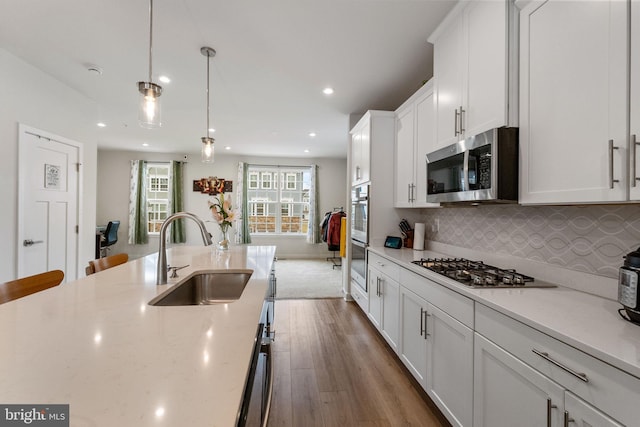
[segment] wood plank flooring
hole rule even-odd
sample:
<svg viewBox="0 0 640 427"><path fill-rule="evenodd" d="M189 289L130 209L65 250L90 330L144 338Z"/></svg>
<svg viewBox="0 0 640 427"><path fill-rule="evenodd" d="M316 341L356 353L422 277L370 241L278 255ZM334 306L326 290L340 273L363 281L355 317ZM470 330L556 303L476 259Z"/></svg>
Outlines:
<svg viewBox="0 0 640 427"><path fill-rule="evenodd" d="M449 425L414 381L356 304L339 299L310 299L306 300L277 300L275 307L275 322L276 338L272 348L275 373L274 390L269 427L330 427L409 426L442 427Z"/></svg>

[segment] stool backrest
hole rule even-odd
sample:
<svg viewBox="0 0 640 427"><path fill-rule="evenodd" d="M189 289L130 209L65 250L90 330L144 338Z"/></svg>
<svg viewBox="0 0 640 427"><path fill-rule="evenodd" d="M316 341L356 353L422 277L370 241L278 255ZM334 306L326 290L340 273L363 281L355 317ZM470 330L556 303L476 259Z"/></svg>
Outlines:
<svg viewBox="0 0 640 427"><path fill-rule="evenodd" d="M128 255L125 253L120 253L90 261L89 262L89 267L86 268L87 275L95 273L127 262L128 260Z"/></svg>
<svg viewBox="0 0 640 427"><path fill-rule="evenodd" d="M54 270L43 273L18 279L0 284L0 304L8 302L58 285L64 280L64 272L60 270Z"/></svg>

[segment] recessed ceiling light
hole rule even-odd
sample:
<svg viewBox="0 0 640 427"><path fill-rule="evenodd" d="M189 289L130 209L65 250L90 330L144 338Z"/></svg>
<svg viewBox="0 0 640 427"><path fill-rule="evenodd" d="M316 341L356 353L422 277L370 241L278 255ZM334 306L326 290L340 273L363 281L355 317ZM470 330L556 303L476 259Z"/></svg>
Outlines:
<svg viewBox="0 0 640 427"><path fill-rule="evenodd" d="M226 146L225 149L226 150L231 150L231 147L230 146Z"/></svg>
<svg viewBox="0 0 640 427"><path fill-rule="evenodd" d="M330 95L334 93L334 89L330 87L327 87L323 89L323 93L326 95Z"/></svg>
<svg viewBox="0 0 640 427"><path fill-rule="evenodd" d="M172 80L168 77L163 75L158 77L159 81L163 83L170 83L171 81Z"/></svg>
<svg viewBox="0 0 640 427"><path fill-rule="evenodd" d="M311 137L315 137L317 134L314 132L310 132L308 135Z"/></svg>
<svg viewBox="0 0 640 427"><path fill-rule="evenodd" d="M102 128L106 127L106 124L102 122L98 122L97 125L97 126Z"/></svg>
<svg viewBox="0 0 640 427"><path fill-rule="evenodd" d="M304 151L305 153L309 153L311 151L309 149L305 149Z"/></svg>
<svg viewBox="0 0 640 427"><path fill-rule="evenodd" d="M209 130L208 128L209 132L214 133L216 130L213 128L209 128Z"/></svg>
<svg viewBox="0 0 640 427"><path fill-rule="evenodd" d="M144 143L142 144L144 147L148 147L150 145L148 143Z"/></svg>

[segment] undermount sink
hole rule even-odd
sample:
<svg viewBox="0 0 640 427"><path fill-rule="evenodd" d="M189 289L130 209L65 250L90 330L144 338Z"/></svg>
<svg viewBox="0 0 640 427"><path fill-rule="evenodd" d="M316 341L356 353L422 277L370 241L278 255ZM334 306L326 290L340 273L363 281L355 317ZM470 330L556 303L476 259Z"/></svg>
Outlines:
<svg viewBox="0 0 640 427"><path fill-rule="evenodd" d="M233 302L240 298L254 270L227 270L221 271L195 272L166 291L149 301L149 305L158 306L208 305Z"/></svg>

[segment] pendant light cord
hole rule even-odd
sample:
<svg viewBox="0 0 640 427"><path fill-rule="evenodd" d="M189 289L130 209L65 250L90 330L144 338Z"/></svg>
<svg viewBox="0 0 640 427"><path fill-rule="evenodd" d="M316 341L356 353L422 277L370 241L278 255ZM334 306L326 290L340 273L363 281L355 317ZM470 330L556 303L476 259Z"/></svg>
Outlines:
<svg viewBox="0 0 640 427"><path fill-rule="evenodd" d="M209 54L207 54L207 89L206 93L207 97L207 106L206 133L207 139L209 136L209 122L210 112L209 91L210 69L210 58L211 58Z"/></svg>
<svg viewBox="0 0 640 427"><path fill-rule="evenodd" d="M149 13L149 23L150 21L149 30L149 80L148 80L151 84L152 80L152 45L153 23L153 0L150 0Z"/></svg>

